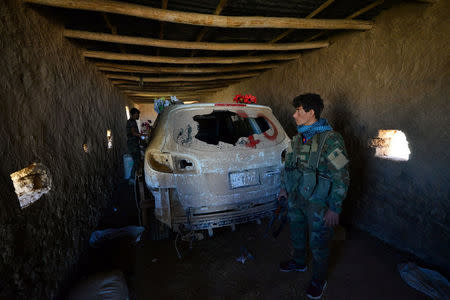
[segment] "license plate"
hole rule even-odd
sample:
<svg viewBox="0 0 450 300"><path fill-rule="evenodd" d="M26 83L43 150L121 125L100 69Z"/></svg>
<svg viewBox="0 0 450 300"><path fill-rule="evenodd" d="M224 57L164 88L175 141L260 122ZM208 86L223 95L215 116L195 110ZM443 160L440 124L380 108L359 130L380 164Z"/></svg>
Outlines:
<svg viewBox="0 0 450 300"><path fill-rule="evenodd" d="M232 173L229 173L229 179L231 188L236 188L250 186L256 185L260 184L257 170L250 170L248 171Z"/></svg>

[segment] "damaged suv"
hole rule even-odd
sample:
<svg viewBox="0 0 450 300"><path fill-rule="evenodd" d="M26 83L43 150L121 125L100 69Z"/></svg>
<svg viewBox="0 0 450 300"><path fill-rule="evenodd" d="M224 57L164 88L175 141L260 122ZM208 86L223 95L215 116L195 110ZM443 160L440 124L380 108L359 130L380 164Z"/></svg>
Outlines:
<svg viewBox="0 0 450 300"><path fill-rule="evenodd" d="M234 104L206 103L202 104L178 105L169 106L158 116L149 145L146 150L144 167L146 184L154 197L156 218L176 231L183 229L194 230L207 229L211 235L214 228L248 222L270 215L277 206L277 196L280 189L280 180L284 154L289 144L289 139L269 107L258 105Z"/></svg>

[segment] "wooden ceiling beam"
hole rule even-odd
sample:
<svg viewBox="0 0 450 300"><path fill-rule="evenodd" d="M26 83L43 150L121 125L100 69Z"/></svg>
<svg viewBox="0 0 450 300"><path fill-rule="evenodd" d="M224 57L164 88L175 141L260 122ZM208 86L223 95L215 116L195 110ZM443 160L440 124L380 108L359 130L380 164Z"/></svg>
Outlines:
<svg viewBox="0 0 450 300"><path fill-rule="evenodd" d="M71 9L95 11L118 14L169 22L193 25L230 28L284 28L307 29L342 29L367 30L373 28L373 22L368 21L346 20L291 18L248 16L226 16L196 13L181 11L173 11L135 4L117 1L99 0L25 0L25 2L49 6Z"/></svg>
<svg viewBox="0 0 450 300"><path fill-rule="evenodd" d="M223 87L230 85L231 84L227 82L211 84L203 84L200 81L197 85L179 86L154 84L142 86L132 84L114 85L117 87L123 89L132 89L144 91L142 90L164 89L170 90L179 89L190 90L201 89L205 89Z"/></svg>
<svg viewBox="0 0 450 300"><path fill-rule="evenodd" d="M164 22L161 22L159 37L161 39L163 38L164 34ZM167 9L168 4L168 0L162 0L161 8L165 10Z"/></svg>
<svg viewBox="0 0 450 300"><path fill-rule="evenodd" d="M219 4L218 4L214 13L214 15L220 15L221 12L225 6L228 0L220 0ZM209 27L203 27L203 28L196 38L196 42L200 42L209 30ZM196 51L194 49L191 53L191 57L193 57L195 55Z"/></svg>
<svg viewBox="0 0 450 300"><path fill-rule="evenodd" d="M175 73L196 74L213 73L236 72L254 70L269 69L278 67L281 65L278 63L270 63L253 65L243 66L234 66L212 67L202 67L204 68L196 67L160 67L146 66L130 65L111 63L95 63L97 69L101 71L116 72L122 72L145 73Z"/></svg>
<svg viewBox="0 0 450 300"><path fill-rule="evenodd" d="M256 73L237 74L227 75L207 76L197 77L191 76L193 77L185 77L181 76L175 77L174 76L170 77L143 77L123 75L113 74L106 74L107 79L119 79L135 81L141 82L167 82L190 81L204 81L222 79L232 79L241 78L254 77L260 75L260 73Z"/></svg>
<svg viewBox="0 0 450 300"><path fill-rule="evenodd" d="M151 38L146 38L130 36L117 35L111 34L67 29L64 32L64 36L68 38L90 40L102 42L125 44L145 46L170 48L179 49L195 49L202 50L225 51L259 50L274 51L302 50L307 49L312 49L328 47L329 43L326 41L291 43L274 44L264 43L223 43L201 42L176 41L172 40L163 40Z"/></svg>
<svg viewBox="0 0 450 300"><path fill-rule="evenodd" d="M346 20L350 20L376 7L384 2L384 0L378 0L368 5L352 14L347 17L346 16ZM327 31L323 31L305 40L305 42L308 42L318 38L324 35Z"/></svg>
<svg viewBox="0 0 450 300"><path fill-rule="evenodd" d="M228 79L226 80L218 80L189 82L171 82L149 83L144 83L144 85L141 85L135 81L119 80L110 80L114 86L121 86L125 85L128 86L132 86L141 88L152 87L202 87L218 85L220 84L227 85L233 84L239 81L239 79Z"/></svg>
<svg viewBox="0 0 450 300"><path fill-rule="evenodd" d="M185 92L187 91L165 91L145 92L139 92L127 90L123 90L121 91L129 95L138 96L146 96L167 95L194 95L206 93L216 92L222 90L220 89L209 89L207 90L191 91Z"/></svg>
<svg viewBox="0 0 450 300"><path fill-rule="evenodd" d="M214 13L214 15L220 15L221 12L225 6L228 0L220 0L219 4L218 4ZM199 42L203 39L204 36L207 32L209 28L208 27L204 27L201 32L200 32L196 38L196 41Z"/></svg>
<svg viewBox="0 0 450 300"><path fill-rule="evenodd" d="M164 35L164 22L160 22L160 29L159 38L162 39L163 39ZM162 0L161 7L163 9L167 9L168 4L168 0ZM159 56L160 52L160 51L159 47L156 52L156 56Z"/></svg>
<svg viewBox="0 0 450 300"><path fill-rule="evenodd" d="M255 63L276 60L291 60L300 58L300 54L296 53L270 54L255 56L229 57L172 57L154 56L134 54L126 54L110 52L85 50L81 53L86 57L106 60L133 61L155 63L187 64L227 64L250 63Z"/></svg>
<svg viewBox="0 0 450 300"><path fill-rule="evenodd" d="M346 20L350 20L353 19L366 12L383 3L385 1L383 0L378 0L366 6L352 14L345 18Z"/></svg>
<svg viewBox="0 0 450 300"><path fill-rule="evenodd" d="M122 90L124 90L136 92L182 92L195 91L199 91L215 89L222 89L227 87L227 85L217 85L215 86L193 87L162 87L140 88L133 86L115 86L118 88Z"/></svg>
<svg viewBox="0 0 450 300"><path fill-rule="evenodd" d="M109 19L109 18L106 13L102 13L103 18L107 26L110 30L113 35L117 35L117 26L112 25L112 24ZM126 52L123 45L119 45L119 50L120 48L121 53L126 53Z"/></svg>
<svg viewBox="0 0 450 300"><path fill-rule="evenodd" d="M305 18L307 19L311 19L312 18L321 12L335 1L336 0L328 0L321 5L315 10L307 16ZM275 37L272 41L271 39L270 43L275 43L282 39L294 31L296 29L290 29Z"/></svg>
<svg viewBox="0 0 450 300"><path fill-rule="evenodd" d="M135 93L129 93L123 92L125 95L133 97L167 97L165 98L176 95L173 93L143 93L139 94ZM209 94L211 94L216 92L218 91L210 91L206 92L188 93L176 94L177 98L179 97L183 97L190 96L190 97L197 96L203 96Z"/></svg>

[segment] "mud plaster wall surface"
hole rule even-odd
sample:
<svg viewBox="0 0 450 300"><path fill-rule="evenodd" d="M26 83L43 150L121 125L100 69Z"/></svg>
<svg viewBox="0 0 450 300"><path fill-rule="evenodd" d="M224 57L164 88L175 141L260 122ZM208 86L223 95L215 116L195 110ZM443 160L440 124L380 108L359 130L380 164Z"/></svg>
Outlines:
<svg viewBox="0 0 450 300"><path fill-rule="evenodd" d="M257 96L260 104L271 106L282 124L291 136L295 131L291 101L297 95L308 92L319 93L325 100L325 116L344 137L351 160L351 188L344 206L343 219L402 249L410 251L429 262L450 268L450 199L449 148L450 42L450 1L439 1L434 4L412 3L399 5L381 13L375 20L375 27L367 32L343 34L333 38L331 47L305 54L302 59L265 73L256 78L244 81L210 97L229 102L238 93L250 93ZM376 136L378 129L400 129L406 134L412 154L408 162L395 162L374 157L374 150L367 146L369 139Z"/></svg>
<svg viewBox="0 0 450 300"><path fill-rule="evenodd" d="M69 41L63 38L62 27L54 23L49 16L44 16L17 1L7 0L0 5L0 100L0 148L2 157L0 187L0 295L9 288L17 298L30 299L53 299L57 292L65 289L87 244L90 233L98 222L102 209L110 198L125 148L125 99L82 58L78 49ZM30 206L21 210L9 175L29 165L34 162L42 163L48 168L53 182L52 190ZM107 150L106 130L111 128L114 140L113 149ZM90 153L84 153L82 146L86 142Z"/></svg>

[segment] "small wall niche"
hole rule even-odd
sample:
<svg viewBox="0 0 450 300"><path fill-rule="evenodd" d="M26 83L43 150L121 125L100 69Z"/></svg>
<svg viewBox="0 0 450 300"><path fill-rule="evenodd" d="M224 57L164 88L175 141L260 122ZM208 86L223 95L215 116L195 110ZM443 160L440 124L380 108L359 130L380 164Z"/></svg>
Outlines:
<svg viewBox="0 0 450 300"><path fill-rule="evenodd" d="M370 146L375 149L375 157L398 161L408 161L410 153L409 144L407 140L406 136L402 131L398 130L379 130L376 138L370 140Z"/></svg>
<svg viewBox="0 0 450 300"><path fill-rule="evenodd" d="M38 200L41 196L47 193L51 190L52 186L52 181L50 176L49 171L43 164L39 163L34 163L29 166L11 174L10 175L11 178L22 209L30 205L34 202Z"/></svg>
<svg viewBox="0 0 450 300"><path fill-rule="evenodd" d="M82 145L82 147L85 153L89 153L89 148L87 144L86 143Z"/></svg>
<svg viewBox="0 0 450 300"><path fill-rule="evenodd" d="M107 136L107 147L108 149L112 149L113 147L113 142L112 133L110 129L108 129L106 134Z"/></svg>

